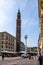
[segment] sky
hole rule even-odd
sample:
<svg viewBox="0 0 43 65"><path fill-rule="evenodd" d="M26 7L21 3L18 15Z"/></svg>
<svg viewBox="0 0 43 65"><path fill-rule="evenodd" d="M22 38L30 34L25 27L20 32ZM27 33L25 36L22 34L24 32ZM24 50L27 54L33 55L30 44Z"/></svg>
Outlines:
<svg viewBox="0 0 43 65"><path fill-rule="evenodd" d="M25 45L25 39L24 38L26 34L28 36L27 41L27 46L29 47L33 47L38 45L39 31L39 22L38 9L38 0L0 0L0 32L5 31L6 31L11 34L15 36L16 36L16 22L18 9L19 7L21 14L21 41L24 42Z"/></svg>

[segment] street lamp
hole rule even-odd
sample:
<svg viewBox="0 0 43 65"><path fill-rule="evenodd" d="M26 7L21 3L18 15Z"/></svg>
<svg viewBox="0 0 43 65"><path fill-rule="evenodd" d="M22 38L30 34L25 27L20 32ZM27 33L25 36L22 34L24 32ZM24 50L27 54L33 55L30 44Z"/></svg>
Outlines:
<svg viewBox="0 0 43 65"><path fill-rule="evenodd" d="M27 53L27 38L28 38L26 34L24 38L25 40L25 53Z"/></svg>

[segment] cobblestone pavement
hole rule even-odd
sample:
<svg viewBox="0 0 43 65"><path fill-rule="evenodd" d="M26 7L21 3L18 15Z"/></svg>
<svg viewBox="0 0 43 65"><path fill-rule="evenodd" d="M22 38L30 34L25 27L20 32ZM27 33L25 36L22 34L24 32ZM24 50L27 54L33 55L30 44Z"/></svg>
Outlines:
<svg viewBox="0 0 43 65"><path fill-rule="evenodd" d="M26 58L22 59L24 58L16 57L17 58L13 57L15 58L5 58L4 61L0 61L0 65L39 65L38 60Z"/></svg>

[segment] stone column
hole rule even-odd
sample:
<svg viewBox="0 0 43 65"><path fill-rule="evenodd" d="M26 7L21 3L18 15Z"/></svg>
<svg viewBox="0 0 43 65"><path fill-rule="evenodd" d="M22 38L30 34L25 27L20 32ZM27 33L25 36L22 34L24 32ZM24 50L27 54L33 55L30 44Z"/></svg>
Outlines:
<svg viewBox="0 0 43 65"><path fill-rule="evenodd" d="M26 34L24 38L25 38L25 53L27 53L27 38L28 38Z"/></svg>
<svg viewBox="0 0 43 65"><path fill-rule="evenodd" d="M16 52L16 40L14 40L14 52Z"/></svg>

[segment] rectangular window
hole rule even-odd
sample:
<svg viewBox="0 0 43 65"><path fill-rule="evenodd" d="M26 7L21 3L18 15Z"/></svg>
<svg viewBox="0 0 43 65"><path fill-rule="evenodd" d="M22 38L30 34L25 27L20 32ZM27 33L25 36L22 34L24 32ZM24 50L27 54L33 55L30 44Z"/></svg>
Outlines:
<svg viewBox="0 0 43 65"><path fill-rule="evenodd" d="M3 49L3 44L2 47Z"/></svg>
<svg viewBox="0 0 43 65"><path fill-rule="evenodd" d="M2 40L2 45L4 43Z"/></svg>

